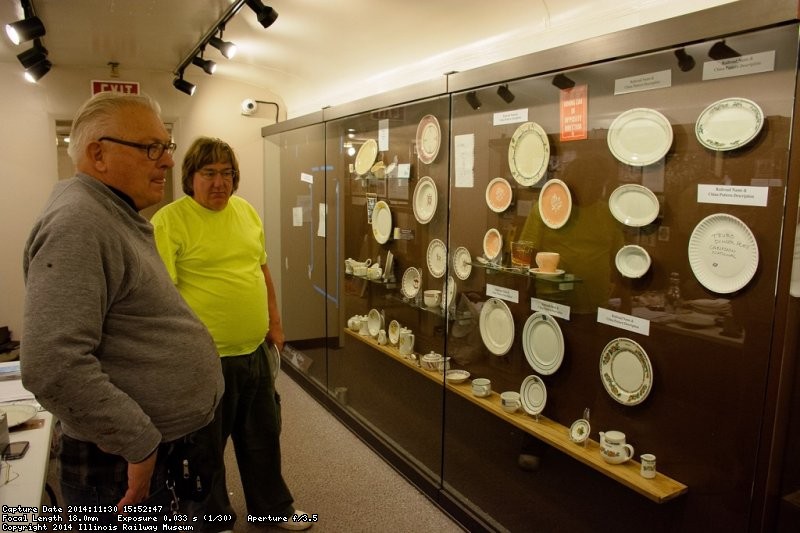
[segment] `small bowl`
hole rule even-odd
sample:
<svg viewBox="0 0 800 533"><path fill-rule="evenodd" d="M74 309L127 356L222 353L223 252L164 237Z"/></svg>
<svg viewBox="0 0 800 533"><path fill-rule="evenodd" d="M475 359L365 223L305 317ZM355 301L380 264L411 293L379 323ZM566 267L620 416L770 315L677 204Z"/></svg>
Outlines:
<svg viewBox="0 0 800 533"><path fill-rule="evenodd" d="M448 370L445 374L445 378L447 382L452 383L462 383L466 381L470 376L470 372L464 370L456 369L454 370Z"/></svg>

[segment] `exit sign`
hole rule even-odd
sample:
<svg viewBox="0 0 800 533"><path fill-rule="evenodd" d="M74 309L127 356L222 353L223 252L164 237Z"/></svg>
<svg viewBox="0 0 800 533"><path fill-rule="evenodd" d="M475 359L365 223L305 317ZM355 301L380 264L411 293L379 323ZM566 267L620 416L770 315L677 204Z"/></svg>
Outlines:
<svg viewBox="0 0 800 533"><path fill-rule="evenodd" d="M113 80L106 81L102 80L92 80L92 95L102 92L116 92L135 95L135 94L139 94L139 82L132 82Z"/></svg>

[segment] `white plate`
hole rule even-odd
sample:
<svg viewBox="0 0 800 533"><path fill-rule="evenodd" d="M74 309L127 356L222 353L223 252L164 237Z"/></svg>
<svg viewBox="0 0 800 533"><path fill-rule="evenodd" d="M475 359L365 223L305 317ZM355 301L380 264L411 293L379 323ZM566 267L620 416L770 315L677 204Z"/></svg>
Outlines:
<svg viewBox="0 0 800 533"><path fill-rule="evenodd" d="M760 107L753 101L743 98L726 98L713 103L701 112L695 124L695 133L698 140L702 145L713 150L720 151L732 150L744 146L753 140L763 127L764 115Z"/></svg>
<svg viewBox="0 0 800 533"><path fill-rule="evenodd" d="M508 181L501 177L497 177L490 181L486 189L485 196L488 207L493 211L499 213L504 211L510 206L513 195L511 186Z"/></svg>
<svg viewBox="0 0 800 533"><path fill-rule="evenodd" d="M455 280L452 275L448 277L444 284L442 292L443 296L442 303L442 308L447 309L455 298L456 290L456 284Z"/></svg>
<svg viewBox="0 0 800 533"><path fill-rule="evenodd" d="M419 122L416 135L416 141L418 156L421 162L428 164L432 163L438 154L441 141L441 130L437 118L432 115L425 115Z"/></svg>
<svg viewBox="0 0 800 533"><path fill-rule="evenodd" d="M392 320L388 327L388 339L391 344L397 345L399 340L400 326L399 322L396 320Z"/></svg>
<svg viewBox="0 0 800 533"><path fill-rule="evenodd" d="M509 145L508 154L509 167L512 175L517 182L524 186L531 186L540 181L547 171L550 157L550 147L548 138L541 126L534 122L527 122L520 125L513 135Z"/></svg>
<svg viewBox="0 0 800 533"><path fill-rule="evenodd" d="M373 308L369 311L368 316L368 330L371 336L376 337L381 329L383 329L383 318L379 311Z"/></svg>
<svg viewBox="0 0 800 533"><path fill-rule="evenodd" d="M662 159L671 147L673 140L673 133L672 126L664 115L654 109L644 108L635 108L624 112L615 118L608 130L607 139L608 146L615 158L624 163L634 166L643 166L652 164Z"/></svg>
<svg viewBox="0 0 800 533"><path fill-rule="evenodd" d="M9 405L0 405L0 412L4 412L6 414L8 427L11 428L22 424L33 418L36 414L36 408L30 405L14 404Z"/></svg>
<svg viewBox="0 0 800 533"><path fill-rule="evenodd" d="M433 239L429 244L426 254L428 270L434 278L439 278L443 277L447 266L447 252L444 242L439 239Z"/></svg>
<svg viewBox="0 0 800 533"><path fill-rule="evenodd" d="M614 189L609 198L609 209L614 218L625 225L633 227L640 227L648 225L657 218L660 207L659 201L653 192L646 187L636 184L626 184Z"/></svg>
<svg viewBox="0 0 800 533"><path fill-rule="evenodd" d="M557 371L563 360L565 347L563 334L559 325L553 317L546 313L536 312L529 317L524 326L522 339L524 352L529 364L534 370L543 375L549 375Z"/></svg>
<svg viewBox="0 0 800 533"><path fill-rule="evenodd" d="M696 278L706 288L717 293L728 294L743 288L754 277L759 261L759 255L757 243L753 234L747 225L739 219L731 215L721 213L708 216L699 222L690 236L688 247L689 263Z"/></svg>
<svg viewBox="0 0 800 533"><path fill-rule="evenodd" d="M514 324L513 317L510 310L505 302L495 298L491 298L483 304L480 315L479 323L482 340L491 353L499 356L507 353L513 344L514 336Z"/></svg>
<svg viewBox="0 0 800 533"><path fill-rule="evenodd" d="M457 277L462 280L466 280L470 276L472 268L471 260L471 256L467 248L462 246L456 249L453 255L453 269Z"/></svg>
<svg viewBox="0 0 800 533"><path fill-rule="evenodd" d="M602 351L599 368L602 382L609 395L619 403L630 406L639 404L646 399L652 388L653 373L650 361L646 353L639 344L629 338L617 338L608 343Z"/></svg>
<svg viewBox="0 0 800 533"><path fill-rule="evenodd" d="M530 415L537 415L541 413L546 405L547 397L547 391L544 383L538 376L532 375L525 378L520 389L520 397L523 409Z"/></svg>
<svg viewBox="0 0 800 533"><path fill-rule="evenodd" d="M651 263L651 259L647 251L643 248L637 245L625 245L617 253L615 259L616 268L622 275L628 278L640 278L649 270Z"/></svg>
<svg viewBox="0 0 800 533"><path fill-rule="evenodd" d="M401 289L404 295L409 298L414 298L418 294L421 284L421 273L416 267L409 267L403 274L401 285Z"/></svg>
<svg viewBox="0 0 800 533"><path fill-rule="evenodd" d="M383 244L387 242L391 236L392 232L392 215L389 206L385 201L381 200L376 203L372 213L372 227L373 235L378 243Z"/></svg>
<svg viewBox="0 0 800 533"><path fill-rule="evenodd" d="M431 221L436 211L438 200L437 188L432 178L425 176L420 179L415 188L413 195L412 206L415 217L419 223L426 224Z"/></svg>
<svg viewBox="0 0 800 533"><path fill-rule="evenodd" d="M363 175L367 174L375 162L378 151L378 147L377 142L373 139L368 139L359 149L354 162L354 170L359 175Z"/></svg>
<svg viewBox="0 0 800 533"><path fill-rule="evenodd" d="M502 250L503 242L502 236L497 229L491 228L486 233L483 240L483 248L486 258L491 261L497 258L500 254Z"/></svg>
<svg viewBox="0 0 800 533"><path fill-rule="evenodd" d="M448 370L445 375L446 381L452 383L461 383L467 380L470 377L471 373L465 370L456 369L454 370Z"/></svg>
<svg viewBox="0 0 800 533"><path fill-rule="evenodd" d="M589 438L591 430L589 422L585 419L577 419L571 424L569 431L569 436L571 441L579 444L585 442Z"/></svg>
<svg viewBox="0 0 800 533"><path fill-rule="evenodd" d="M562 180L556 179L551 179L545 183L540 193L538 202L539 212L543 222L551 229L558 229L564 226L568 220L571 214L572 200L570 191L567 185Z"/></svg>

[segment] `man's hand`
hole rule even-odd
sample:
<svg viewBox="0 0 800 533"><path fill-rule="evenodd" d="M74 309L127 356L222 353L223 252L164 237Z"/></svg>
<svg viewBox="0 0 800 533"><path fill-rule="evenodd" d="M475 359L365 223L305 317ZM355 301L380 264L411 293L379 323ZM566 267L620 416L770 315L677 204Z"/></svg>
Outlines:
<svg viewBox="0 0 800 533"><path fill-rule="evenodd" d="M157 455L157 448L144 460L137 463L128 463L128 487L125 494L118 504L118 509L122 510L125 505L134 505L143 501L149 496L151 479L155 467Z"/></svg>
<svg viewBox="0 0 800 533"><path fill-rule="evenodd" d="M281 323L270 323L268 332L266 340L271 342L275 344L279 352L283 351L285 340L285 336L282 327Z"/></svg>

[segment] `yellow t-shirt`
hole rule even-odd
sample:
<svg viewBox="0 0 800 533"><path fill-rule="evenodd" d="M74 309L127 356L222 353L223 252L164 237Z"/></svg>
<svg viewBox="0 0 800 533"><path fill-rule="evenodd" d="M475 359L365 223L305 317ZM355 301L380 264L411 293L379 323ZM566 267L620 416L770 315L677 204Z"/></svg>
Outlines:
<svg viewBox="0 0 800 533"><path fill-rule="evenodd" d="M160 209L152 218L157 248L173 281L181 294L210 331L221 356L240 355L253 352L264 340L268 326L267 292L262 267L266 262L266 255L262 222L254 208L245 200L236 196L231 197L225 209L218 211L206 209L188 195Z"/></svg>

